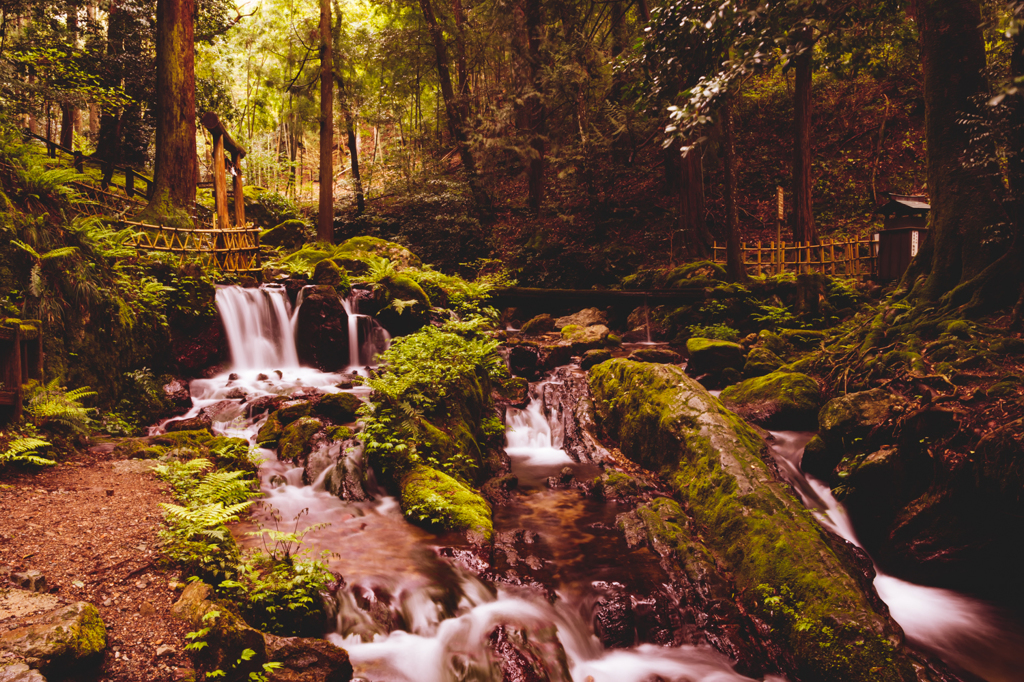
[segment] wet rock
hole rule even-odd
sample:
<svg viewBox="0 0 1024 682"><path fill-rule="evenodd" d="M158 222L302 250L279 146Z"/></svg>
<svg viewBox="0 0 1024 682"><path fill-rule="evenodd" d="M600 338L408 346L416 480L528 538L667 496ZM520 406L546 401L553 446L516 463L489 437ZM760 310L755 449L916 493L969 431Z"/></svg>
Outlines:
<svg viewBox="0 0 1024 682"><path fill-rule="evenodd" d="M350 288L346 271L330 260L322 260L315 265L312 277L313 283L317 285L325 285L335 287L339 294L344 297Z"/></svg>
<svg viewBox="0 0 1024 682"><path fill-rule="evenodd" d="M628 359L639 362L644 362L670 364L677 364L682 361L682 357L676 352L667 348L643 348L635 350L631 353Z"/></svg>
<svg viewBox="0 0 1024 682"><path fill-rule="evenodd" d="M713 377L718 377L728 370L732 370L737 373L743 369L744 363L743 349L741 345L732 342L694 337L688 340L686 346L689 358L688 363L688 371L690 375L698 377L706 375Z"/></svg>
<svg viewBox="0 0 1024 682"><path fill-rule="evenodd" d="M172 326L170 355L177 370L185 376L198 376L206 369L228 359L226 338L220 318L216 316L182 327Z"/></svg>
<svg viewBox="0 0 1024 682"><path fill-rule="evenodd" d="M522 325L521 332L526 335L537 335L549 333L555 330L555 320L548 314L541 314L532 318Z"/></svg>
<svg viewBox="0 0 1024 682"><path fill-rule="evenodd" d="M491 652L497 663L503 681L512 682L549 682L550 678L544 667L541 656L533 648L524 635L502 624L492 631L488 639Z"/></svg>
<svg viewBox="0 0 1024 682"><path fill-rule="evenodd" d="M208 415L197 415L196 417L172 420L165 425L165 431L170 432L205 430L211 432L212 420Z"/></svg>
<svg viewBox="0 0 1024 682"><path fill-rule="evenodd" d="M233 400L223 400L200 409L199 416L209 418L213 422L229 421L242 413L243 409Z"/></svg>
<svg viewBox="0 0 1024 682"><path fill-rule="evenodd" d="M291 400L282 404L276 415L278 421L284 426L289 424L302 417L307 417L311 415L312 407L311 403L307 400Z"/></svg>
<svg viewBox="0 0 1024 682"><path fill-rule="evenodd" d="M44 676L37 670L32 669L26 664L22 662L14 662L10 663L0 664L0 682L47 682Z"/></svg>
<svg viewBox="0 0 1024 682"><path fill-rule="evenodd" d="M820 390L816 381L807 375L798 373L774 372L763 376L749 379L723 390L720 399L731 409L749 421L769 429L791 431L811 431L817 429L817 416L821 401Z"/></svg>
<svg viewBox="0 0 1024 682"><path fill-rule="evenodd" d="M335 371L346 366L349 360L348 317L338 293L333 287L325 285L315 285L304 290L303 302L298 312L297 325L297 350L300 362L306 365L315 367L323 371Z"/></svg>
<svg viewBox="0 0 1024 682"><path fill-rule="evenodd" d="M501 388L498 398L505 404L522 409L528 404L530 397L529 393L530 389L529 382L526 378L515 376L503 382Z"/></svg>
<svg viewBox="0 0 1024 682"><path fill-rule="evenodd" d="M636 620L629 594L620 589L598 599L593 616L594 633L606 648L630 648L636 643Z"/></svg>
<svg viewBox="0 0 1024 682"><path fill-rule="evenodd" d="M605 313L596 308L586 308L574 314L557 318L554 322L554 329L562 330L566 327L571 326L588 327L594 325L608 325L608 318Z"/></svg>
<svg viewBox="0 0 1024 682"><path fill-rule="evenodd" d="M174 380L161 386L165 401L173 409L178 413L192 408L192 403L189 384L185 381L178 379Z"/></svg>
<svg viewBox="0 0 1024 682"><path fill-rule="evenodd" d="M302 245L311 231L305 221L297 219L288 219L269 229L260 232L260 242L266 245L283 247L294 249Z"/></svg>
<svg viewBox="0 0 1024 682"><path fill-rule="evenodd" d="M539 364L543 371L552 371L558 367L566 365L570 363L574 352L572 344L567 341L560 341L553 344L546 344L540 347L540 360Z"/></svg>
<svg viewBox="0 0 1024 682"><path fill-rule="evenodd" d="M30 624L0 633L0 650L11 652L24 660L30 667L39 669L45 674L78 671L97 665L107 644L105 626L95 606L85 602L77 602L32 617Z"/></svg>
<svg viewBox="0 0 1024 682"><path fill-rule="evenodd" d="M267 651L270 661L282 664L270 678L276 682L346 682L352 678L353 669L346 651L323 639L309 638L282 638L264 634L267 644Z"/></svg>
<svg viewBox="0 0 1024 682"><path fill-rule="evenodd" d="M765 349L771 352L780 358L784 358L793 351L792 347L783 337L768 330L761 330L757 336L757 340L756 347Z"/></svg>
<svg viewBox="0 0 1024 682"><path fill-rule="evenodd" d="M259 447L269 448L273 449L277 447L284 428L278 417L278 412L273 412L259 429L256 438L256 442Z"/></svg>
<svg viewBox="0 0 1024 682"><path fill-rule="evenodd" d="M325 489L341 499L352 501L364 501L371 498L366 489L366 474L361 463L361 458L355 455L361 450L361 446L357 440L353 439L341 444L340 448L341 454L331 470L324 479Z"/></svg>
<svg viewBox="0 0 1024 682"><path fill-rule="evenodd" d="M608 451L604 448L598 435L594 408L586 374L563 367L555 372L554 377L557 381L545 385L544 401L549 405L557 406L562 417L563 435L563 448L569 456L578 462L594 461L599 462L609 457Z"/></svg>
<svg viewBox="0 0 1024 682"><path fill-rule="evenodd" d="M510 348L508 356L509 372L515 376L524 378L528 380L536 380L540 374L538 367L539 362L538 351L536 347L524 345L517 345Z"/></svg>
<svg viewBox="0 0 1024 682"><path fill-rule="evenodd" d="M316 405L315 410L317 415L326 419L335 424L347 424L355 421L359 407L364 403L352 393L325 394Z"/></svg>
<svg viewBox="0 0 1024 682"><path fill-rule="evenodd" d="M511 494L518 486L518 477L512 474L505 474L493 477L487 481L481 489L481 494L493 505L503 505L511 503Z"/></svg>
<svg viewBox="0 0 1024 682"><path fill-rule="evenodd" d="M611 359L612 355L610 351L606 349L592 349L585 352L580 362L580 369L587 370L596 365Z"/></svg>
<svg viewBox="0 0 1024 682"><path fill-rule="evenodd" d="M550 477L547 480L548 487L553 488L566 488L571 487L575 479L574 470L570 467L564 467L559 473L558 475Z"/></svg>
<svg viewBox="0 0 1024 682"><path fill-rule="evenodd" d="M641 489L647 487L641 482L625 473L614 471L600 475L594 482L593 493L596 497L603 499L624 501L636 498L640 493Z"/></svg>
<svg viewBox="0 0 1024 682"><path fill-rule="evenodd" d="M833 471L843 458L851 453L868 451L872 446L870 436L891 418L904 410L907 401L883 389L875 389L843 395L828 402L818 413L819 433L823 444L805 452L804 470L824 480L831 480Z"/></svg>
<svg viewBox="0 0 1024 682"><path fill-rule="evenodd" d="M473 490L445 473L422 466L416 466L402 476L400 481L402 509L407 519L413 523L435 530L478 533L488 542L493 534L490 504Z"/></svg>
<svg viewBox="0 0 1024 682"><path fill-rule="evenodd" d="M47 582L45 577L39 570L31 569L26 571L17 573L12 573L10 577L12 582L20 588L34 592L47 592Z"/></svg>
<svg viewBox="0 0 1024 682"><path fill-rule="evenodd" d="M789 670L801 678L822 679L907 681L915 679L912 665L899 645L899 627L885 614L875 609L850 567L823 541L818 527L787 484L781 482L763 456L766 447L760 436L681 370L671 366L613 360L591 370L589 380L594 405L604 429L621 444L623 454L646 469L657 471L673 482L673 492L702 531L706 549L732 573L744 610L774 627L778 644L792 652L796 667ZM800 628L763 600L773 596L803 605ZM683 555L695 556L701 545L691 542L682 547ZM715 562L701 561L696 566L714 567Z"/></svg>
<svg viewBox="0 0 1024 682"><path fill-rule="evenodd" d="M285 400L280 396L262 396L247 402L246 413L247 418L252 418L264 413L276 411Z"/></svg>

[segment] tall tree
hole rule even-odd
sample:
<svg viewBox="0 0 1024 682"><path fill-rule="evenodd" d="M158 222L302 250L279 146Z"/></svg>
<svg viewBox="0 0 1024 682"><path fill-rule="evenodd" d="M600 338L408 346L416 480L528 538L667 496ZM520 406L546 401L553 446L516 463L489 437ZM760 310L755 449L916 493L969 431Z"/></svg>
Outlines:
<svg viewBox="0 0 1024 682"><path fill-rule="evenodd" d="M733 94L728 92L722 96L720 106L720 116L722 124L722 134L726 220L727 262L727 271L731 281L742 282L748 280L739 240L736 179L735 138L732 110Z"/></svg>
<svg viewBox="0 0 1024 682"><path fill-rule="evenodd" d="M528 201L530 210L535 214L539 213L543 197L547 126L547 114L543 92L542 71L543 67L541 48L544 35L544 29L541 0L526 0L525 5L526 28L528 36L528 59L531 76L531 91L528 95L526 105L530 136L530 154L528 168Z"/></svg>
<svg viewBox="0 0 1024 682"><path fill-rule="evenodd" d="M332 41L330 0L320 0L320 55L321 59L320 78L320 130L319 207L317 237L320 242L333 242L333 190L334 186L333 173L333 151L334 145L333 100L334 70L332 56Z"/></svg>
<svg viewBox="0 0 1024 682"><path fill-rule="evenodd" d="M198 170L196 150L196 121L194 55L194 30L195 0L157 0L156 52L156 141L154 187L149 203L139 217L144 221L173 226L192 226L191 210L195 202Z"/></svg>
<svg viewBox="0 0 1024 682"><path fill-rule="evenodd" d="M817 242L817 237L812 206L811 163L812 159L811 138L812 76L814 44L813 28L803 27L796 32L795 47L797 54L792 58L795 73L794 96L794 136L792 174L792 192L794 208L794 220L793 224L794 240L798 242Z"/></svg>

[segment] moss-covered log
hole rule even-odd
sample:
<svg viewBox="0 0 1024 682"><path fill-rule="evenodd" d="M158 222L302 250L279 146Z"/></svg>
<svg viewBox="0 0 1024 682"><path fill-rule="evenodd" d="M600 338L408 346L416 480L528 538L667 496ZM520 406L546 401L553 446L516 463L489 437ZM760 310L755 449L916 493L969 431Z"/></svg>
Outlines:
<svg viewBox="0 0 1024 682"><path fill-rule="evenodd" d="M760 436L677 367L613 360L590 369L590 386L603 428L618 441L623 452L634 461L667 477L709 547L734 574L741 602L767 620L790 647L798 663L797 676L805 679L866 680L912 680L915 676L901 649L901 632L892 620L875 610L855 578L827 542L822 529L784 483L777 479L762 457L766 446Z"/></svg>

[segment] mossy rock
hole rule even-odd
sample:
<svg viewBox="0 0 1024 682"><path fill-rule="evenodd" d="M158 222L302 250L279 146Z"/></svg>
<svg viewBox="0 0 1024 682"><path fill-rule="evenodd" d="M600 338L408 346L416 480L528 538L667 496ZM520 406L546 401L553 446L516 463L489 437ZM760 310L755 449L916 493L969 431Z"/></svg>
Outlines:
<svg viewBox="0 0 1024 682"><path fill-rule="evenodd" d="M817 429L817 415L821 405L821 393L817 382L807 375L798 373L773 372L763 376L749 379L722 391L721 400L738 414L748 420L769 429L782 430L801 430L808 431Z"/></svg>
<svg viewBox="0 0 1024 682"><path fill-rule="evenodd" d="M612 355L610 351L604 348L586 350L579 364L582 370L587 370L596 365L611 359Z"/></svg>
<svg viewBox="0 0 1024 682"><path fill-rule="evenodd" d="M939 331L962 340L967 340L971 338L973 330L973 326L970 322L963 320L954 320L941 323L937 326Z"/></svg>
<svg viewBox="0 0 1024 682"><path fill-rule="evenodd" d="M782 329L779 333L783 339L795 345L807 347L819 343L828 338L827 332L817 330L801 329Z"/></svg>
<svg viewBox="0 0 1024 682"><path fill-rule="evenodd" d="M1005 355L1024 355L1024 339L1013 337L1002 337L994 339L990 342L990 349L994 352Z"/></svg>
<svg viewBox="0 0 1024 682"><path fill-rule="evenodd" d="M805 445L801 466L803 471L825 481L830 480L836 467L842 459L842 450L830 451L821 435L816 435Z"/></svg>
<svg viewBox="0 0 1024 682"><path fill-rule="evenodd" d="M494 537L490 505L482 496L464 484L442 472L423 466L417 466L401 477L401 505L406 518L413 523L435 530L478 533L486 543Z"/></svg>
<svg viewBox="0 0 1024 682"><path fill-rule="evenodd" d="M324 395L315 408L316 414L336 424L345 424L355 421L358 409L362 405L362 401L354 394L341 392Z"/></svg>
<svg viewBox="0 0 1024 682"><path fill-rule="evenodd" d="M629 500L637 497L645 486L630 475L615 470L595 478L593 492L597 497L611 500Z"/></svg>
<svg viewBox="0 0 1024 682"><path fill-rule="evenodd" d="M765 348L780 357L784 357L793 351L792 345L781 336L769 330L761 330L758 334L757 346Z"/></svg>
<svg viewBox="0 0 1024 682"><path fill-rule="evenodd" d="M733 342L697 337L692 337L686 343L686 347L689 358L688 365L690 372L695 375L701 375L705 374L718 375L728 368L738 371L742 371L744 364L743 346Z"/></svg>
<svg viewBox="0 0 1024 682"><path fill-rule="evenodd" d="M891 370L899 368L907 369L920 374L927 373L927 368L920 353L904 350L893 350L882 355L880 362L882 367L886 370Z"/></svg>
<svg viewBox="0 0 1024 682"><path fill-rule="evenodd" d="M685 288L690 286L701 287L712 285L716 282L727 280L727 273L724 267L720 264L705 260L681 265L667 272L663 277L659 278L658 285L663 288Z"/></svg>
<svg viewBox="0 0 1024 682"><path fill-rule="evenodd" d="M903 399L881 388L876 388L867 391L852 393L837 397L826 404L819 413L818 418L820 434L830 448L835 448L845 451L854 448L874 429L886 421L905 403Z"/></svg>
<svg viewBox="0 0 1024 682"><path fill-rule="evenodd" d="M318 419L311 417L302 417L283 428L279 443L279 458L286 461L299 462L308 456L312 450L312 441L314 437L323 427L323 423Z"/></svg>
<svg viewBox="0 0 1024 682"><path fill-rule="evenodd" d="M306 400L298 400L285 403L279 408L275 414L278 420L284 426L289 424L300 418L310 416L312 412L313 407L310 401Z"/></svg>
<svg viewBox="0 0 1024 682"><path fill-rule="evenodd" d="M554 328L562 330L569 326L587 327L597 325L608 325L608 320L607 315L602 311L596 308L587 308L567 316L563 316L554 320Z"/></svg>
<svg viewBox="0 0 1024 682"><path fill-rule="evenodd" d="M182 431L162 434L151 438L151 444L159 446L164 446L175 449L204 449L214 438L213 434L207 430L201 429L200 430Z"/></svg>
<svg viewBox="0 0 1024 682"><path fill-rule="evenodd" d="M604 325L598 324L585 327L570 325L561 329L562 338L570 342L573 354L581 354L589 350L604 346L611 331Z"/></svg>
<svg viewBox="0 0 1024 682"><path fill-rule="evenodd" d="M987 389L986 395L991 398L999 398L1012 396L1017 394L1020 388L1020 381L1001 381L994 384Z"/></svg>
<svg viewBox="0 0 1024 682"><path fill-rule="evenodd" d="M529 400L529 381L524 377L514 376L502 382L501 387L501 396L511 404L516 405L525 405Z"/></svg>
<svg viewBox="0 0 1024 682"><path fill-rule="evenodd" d="M88 602L76 602L33 617L30 624L0 633L0 650L14 654L24 660L30 666L41 670L48 675L54 675L53 679L63 679L67 673L81 673L87 668L100 662L107 643L107 634L105 625L96 607Z"/></svg>
<svg viewBox="0 0 1024 682"><path fill-rule="evenodd" d="M521 332L527 335L537 335L551 332L555 330L555 322L551 315L545 313L535 316L522 325Z"/></svg>
<svg viewBox="0 0 1024 682"><path fill-rule="evenodd" d="M260 428L256 437L256 442L259 447L268 448L272 449L276 448L283 432L283 426L280 421L278 412L273 412Z"/></svg>
<svg viewBox="0 0 1024 682"><path fill-rule="evenodd" d="M368 271L370 263L376 258L381 258L389 260L396 264L399 269L418 268L422 266L420 259L406 248L396 243L373 237L365 236L352 238L342 243L336 250L337 257L348 271L357 274L363 274Z"/></svg>
<svg viewBox="0 0 1024 682"><path fill-rule="evenodd" d="M297 248L304 244L309 236L309 228L304 221L296 219L290 219L260 233L260 243L269 246L285 247L291 249Z"/></svg>
<svg viewBox="0 0 1024 682"><path fill-rule="evenodd" d="M340 296L346 298L351 290L351 284L346 270L330 260L325 259L318 262L314 267L312 279L313 284L333 286Z"/></svg>
<svg viewBox="0 0 1024 682"><path fill-rule="evenodd" d="M747 355L743 370L744 377L751 378L763 376L777 370L784 364L781 358L775 353L766 347L760 346L755 346Z"/></svg>
<svg viewBox="0 0 1024 682"><path fill-rule="evenodd" d="M668 364L678 364L682 361L682 357L676 352L667 348L641 348L633 351L630 355L628 359L639 362L646 362Z"/></svg>
<svg viewBox="0 0 1024 682"><path fill-rule="evenodd" d="M708 394L706 390L677 367L613 360L594 367L588 380L601 424L629 459L668 478L678 498L704 533L706 544L735 578L738 595L747 607L771 625L796 662L800 679L909 682L917 678L899 643L902 638L893 620L875 610L851 568L836 554L811 514L795 497L789 485L777 479L762 457L766 446L755 431Z"/></svg>
<svg viewBox="0 0 1024 682"><path fill-rule="evenodd" d="M389 279L386 283L390 296L391 300L413 300L418 304L426 308L431 308L431 301L429 296L417 282L409 276L403 275L399 275Z"/></svg>

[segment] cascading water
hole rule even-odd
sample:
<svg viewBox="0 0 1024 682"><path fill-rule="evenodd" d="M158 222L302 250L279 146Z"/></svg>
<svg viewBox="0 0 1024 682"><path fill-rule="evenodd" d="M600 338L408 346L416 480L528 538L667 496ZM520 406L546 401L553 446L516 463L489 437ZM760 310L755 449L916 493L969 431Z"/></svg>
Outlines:
<svg viewBox="0 0 1024 682"><path fill-rule="evenodd" d="M370 316L358 313L358 302L354 294L342 302L348 318L349 370L356 372L373 363L376 355L386 350L390 343L390 334Z"/></svg>
<svg viewBox="0 0 1024 682"><path fill-rule="evenodd" d="M1021 672L1024 668L1024 631L1018 623L992 606L949 590L917 585L878 571L874 583L879 596L888 606L893 619L902 627L909 641L936 654L947 661L990 682L1008 682L1021 679ZM809 433L775 432L771 449L783 475L797 491L804 503L826 527L853 544L860 547L854 528L844 508L834 497L829 487L800 470L804 447L813 435Z"/></svg>
<svg viewBox="0 0 1024 682"><path fill-rule="evenodd" d="M218 287L216 294L216 304L225 328L232 359L232 366L236 369L294 368L299 366L291 319L291 308L285 288L274 285L266 285L259 288L244 288L233 286Z"/></svg>

